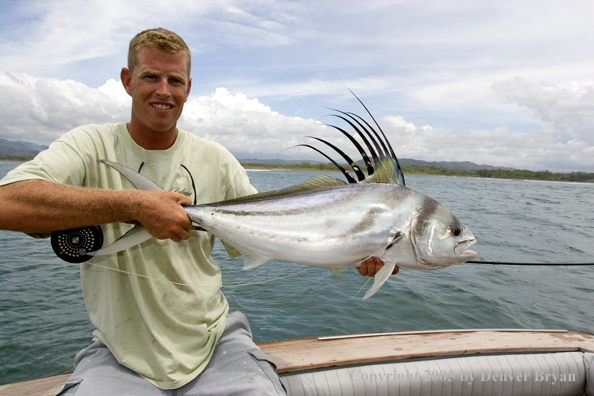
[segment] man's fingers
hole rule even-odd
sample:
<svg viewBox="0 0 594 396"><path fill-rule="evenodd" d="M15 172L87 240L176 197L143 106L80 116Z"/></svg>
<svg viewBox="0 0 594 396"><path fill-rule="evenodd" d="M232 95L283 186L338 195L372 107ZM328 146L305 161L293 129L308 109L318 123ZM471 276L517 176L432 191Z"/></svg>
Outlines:
<svg viewBox="0 0 594 396"><path fill-rule="evenodd" d="M189 219L182 225L182 233L179 235L182 240L186 240L190 238L190 230L192 229L192 225L191 220L190 222Z"/></svg>
<svg viewBox="0 0 594 396"><path fill-rule="evenodd" d="M374 257L370 257L362 262L360 267L357 267L359 273L363 276L367 276L374 277L375 275L383 265L382 261Z"/></svg>
<svg viewBox="0 0 594 396"><path fill-rule="evenodd" d="M382 260L375 257L370 257L362 262L360 267L357 267L358 272L363 276L375 277L375 276L383 266L384 264ZM392 273L393 276L399 272L399 268L395 267Z"/></svg>

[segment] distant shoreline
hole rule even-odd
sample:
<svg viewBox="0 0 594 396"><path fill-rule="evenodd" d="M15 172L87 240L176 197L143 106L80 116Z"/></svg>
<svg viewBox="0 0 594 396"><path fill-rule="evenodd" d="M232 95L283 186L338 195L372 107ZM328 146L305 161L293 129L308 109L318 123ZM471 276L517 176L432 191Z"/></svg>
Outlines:
<svg viewBox="0 0 594 396"><path fill-rule="evenodd" d="M32 160L35 156L33 155L16 155L4 154L0 154L0 161L7 162L24 162Z"/></svg>
<svg viewBox="0 0 594 396"><path fill-rule="evenodd" d="M402 167L404 175L418 175L439 176L485 178L513 180L525 180L548 181L589 183L594 183L594 173L579 172L563 173L555 173L547 171L511 170L502 169L494 170L462 170L451 168L444 168L433 166L408 165ZM257 163L241 163L245 169L258 170L283 170L325 172L337 172L336 166L329 164L312 164L305 162L302 164L278 165Z"/></svg>

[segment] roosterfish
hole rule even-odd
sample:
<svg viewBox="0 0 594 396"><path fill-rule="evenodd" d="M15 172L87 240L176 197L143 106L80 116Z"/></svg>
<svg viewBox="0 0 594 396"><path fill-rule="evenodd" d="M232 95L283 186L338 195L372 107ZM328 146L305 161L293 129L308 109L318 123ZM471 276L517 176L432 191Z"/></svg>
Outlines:
<svg viewBox="0 0 594 396"><path fill-rule="evenodd" d="M184 206L184 210L196 229L208 231L243 254L244 269L254 268L271 260L280 260L312 266L336 269L360 266L365 259L375 257L383 261L384 265L375 276L373 285L367 291L363 299L369 298L381 288L395 268L421 270L437 270L474 259L478 254L468 248L477 242L471 231L447 208L435 200L406 187L404 177L397 158L384 132L360 99L355 96L373 120L375 127L355 114L337 110L337 117L349 124L363 144L342 128L329 124L348 138L362 157L365 171L338 147L323 139L311 137L330 148L347 162L348 170L318 148L307 144L300 145L314 149L332 162L345 177L346 181L320 174L304 182L287 188L214 203ZM89 257L115 253L144 242L152 237L141 225L137 226L107 247L85 253ZM162 190L159 186L134 170L108 160L99 160L120 173L139 190Z"/></svg>

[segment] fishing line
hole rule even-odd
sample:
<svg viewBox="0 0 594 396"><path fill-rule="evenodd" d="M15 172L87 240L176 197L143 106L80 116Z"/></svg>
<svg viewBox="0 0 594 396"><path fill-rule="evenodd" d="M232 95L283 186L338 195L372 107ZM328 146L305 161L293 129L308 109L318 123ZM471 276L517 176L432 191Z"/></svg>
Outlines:
<svg viewBox="0 0 594 396"><path fill-rule="evenodd" d="M304 270L298 272L280 277L268 280L266 280L258 282L242 284L228 285L224 285L221 287L228 287L226 288L245 286L256 285L270 282L290 277L301 274L308 271L318 268L319 267L311 267Z"/></svg>
<svg viewBox="0 0 594 396"><path fill-rule="evenodd" d="M184 283L176 282L168 280L164 280L152 278L146 275L139 274L123 270L89 262L86 263L88 264L115 272L123 274L130 275L149 280L153 282L169 284L180 286L185 286L190 287L191 285ZM304 270L294 273L272 279L257 282L241 284L226 285L216 286L198 286L201 287L210 287L231 288L245 286L249 286L262 284L295 276L314 269L318 267L311 267Z"/></svg>
<svg viewBox="0 0 594 396"><path fill-rule="evenodd" d="M510 265L531 266L587 266L594 265L594 263L529 263L511 262L489 261L478 261L472 260L465 263L481 264L500 265Z"/></svg>
<svg viewBox="0 0 594 396"><path fill-rule="evenodd" d="M153 282L169 284L172 284L180 286L190 286L190 285L183 283L176 282L167 280L163 280L155 279L145 275L133 273L128 271L123 270L102 265L89 262L85 263L90 265L106 269L115 272L123 274L130 275L149 280Z"/></svg>
<svg viewBox="0 0 594 396"><path fill-rule="evenodd" d="M369 282L372 278L370 276L367 280L359 290L352 296L353 298L356 297L359 292L361 292L361 291Z"/></svg>

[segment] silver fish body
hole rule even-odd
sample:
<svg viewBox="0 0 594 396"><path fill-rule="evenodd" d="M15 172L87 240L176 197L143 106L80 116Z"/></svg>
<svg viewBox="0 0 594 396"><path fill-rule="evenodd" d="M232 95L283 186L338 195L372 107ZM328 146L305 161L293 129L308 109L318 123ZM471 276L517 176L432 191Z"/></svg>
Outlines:
<svg viewBox="0 0 594 396"><path fill-rule="evenodd" d="M444 207L432 199L402 186L382 183L362 183L317 188L299 194L277 197L249 198L228 202L186 207L185 211L193 222L239 250L244 257L246 269L273 259L288 261L306 265L335 268L358 267L364 259L374 256L401 268L418 269L437 269L471 259L466 249L461 249L456 253L453 244L447 260L431 256L435 248L424 234L431 231L426 222L433 219L436 213L443 212L450 228L457 227L464 232L455 243L459 246L459 242L474 240L472 234Z"/></svg>
<svg viewBox="0 0 594 396"><path fill-rule="evenodd" d="M476 257L477 253L467 249L476 242L473 235L447 208L431 198L398 184L377 182L348 184L337 179L321 175L298 185L282 190L259 194L222 202L184 207L185 212L196 226L211 233L238 250L243 256L245 269L253 268L274 259L321 267L335 268L358 267L365 258L378 257L385 264L375 276L374 283L363 298L369 298L380 289L396 266L408 269L433 270L468 261ZM115 253L148 239L152 236L138 224L134 229L110 245L95 252L88 252L91 256ZM145 190L155 190L160 188L138 173L124 166L108 161L100 160L118 171L138 188Z"/></svg>

